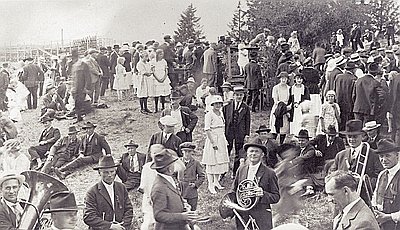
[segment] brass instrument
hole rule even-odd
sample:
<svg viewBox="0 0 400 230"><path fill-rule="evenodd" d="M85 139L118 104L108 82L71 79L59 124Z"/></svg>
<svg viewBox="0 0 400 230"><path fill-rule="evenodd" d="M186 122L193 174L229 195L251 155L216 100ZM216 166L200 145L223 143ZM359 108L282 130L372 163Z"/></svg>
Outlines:
<svg viewBox="0 0 400 230"><path fill-rule="evenodd" d="M253 180L246 179L241 181L237 188L236 193L236 197L237 203L233 202L234 196L232 193L225 194L222 199L219 206L219 212L221 217L224 218L236 216L243 225L245 230L260 230L254 218L249 214L249 220L246 224L243 219L237 211L242 211L242 212L251 210L259 201L260 197L256 196L256 188L258 188L258 183Z"/></svg>
<svg viewBox="0 0 400 230"><path fill-rule="evenodd" d="M363 143L366 147L365 155L364 153L363 155L363 151L360 152L357 157L356 165L354 173L356 173L359 178L359 181L357 189L357 193L360 197L364 198L363 199L369 207L372 207L371 201L372 197L373 191L369 176L365 173L367 165L367 163L370 151L370 146L367 142Z"/></svg>
<svg viewBox="0 0 400 230"><path fill-rule="evenodd" d="M40 172L34 171L26 171L21 173L26 178L24 185L28 187L29 191L29 201L19 201L26 204L23 212L21 218L18 228L20 230L29 230L36 229L36 227L40 225L41 221L40 220L41 215L52 194L62 191L66 191L69 189L62 182L46 174Z"/></svg>

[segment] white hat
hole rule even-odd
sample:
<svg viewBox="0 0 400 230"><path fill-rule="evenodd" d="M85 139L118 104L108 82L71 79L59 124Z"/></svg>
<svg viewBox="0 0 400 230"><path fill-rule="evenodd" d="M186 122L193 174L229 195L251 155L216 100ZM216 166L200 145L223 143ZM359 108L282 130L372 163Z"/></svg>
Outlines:
<svg viewBox="0 0 400 230"><path fill-rule="evenodd" d="M346 63L347 61L347 59L343 56L341 56L335 59L335 61L337 66L339 66Z"/></svg>
<svg viewBox="0 0 400 230"><path fill-rule="evenodd" d="M169 126L174 126L179 122L176 119L169 115L167 115L165 116L160 118L160 120L159 120L162 125Z"/></svg>
<svg viewBox="0 0 400 230"><path fill-rule="evenodd" d="M181 42L179 42L174 46L178 47L182 47L183 46Z"/></svg>
<svg viewBox="0 0 400 230"><path fill-rule="evenodd" d="M380 124L379 124L375 121L371 121L367 122L364 124L363 131L369 131L380 127L382 125Z"/></svg>
<svg viewBox="0 0 400 230"><path fill-rule="evenodd" d="M187 82L190 82L195 83L195 79L193 77L189 77L187 80Z"/></svg>
<svg viewBox="0 0 400 230"><path fill-rule="evenodd" d="M331 72L329 71L333 71L336 67L336 60L333 58L331 59L327 62L327 66L326 71Z"/></svg>
<svg viewBox="0 0 400 230"><path fill-rule="evenodd" d="M25 182L25 176L23 175L17 174L15 173L6 172L2 173L2 174L0 178L0 188L4 182L11 179L15 179L19 181L20 185Z"/></svg>
<svg viewBox="0 0 400 230"><path fill-rule="evenodd" d="M211 104L210 102L211 107L214 103L223 103L223 100L221 96L217 95L218 96L214 96L212 99Z"/></svg>

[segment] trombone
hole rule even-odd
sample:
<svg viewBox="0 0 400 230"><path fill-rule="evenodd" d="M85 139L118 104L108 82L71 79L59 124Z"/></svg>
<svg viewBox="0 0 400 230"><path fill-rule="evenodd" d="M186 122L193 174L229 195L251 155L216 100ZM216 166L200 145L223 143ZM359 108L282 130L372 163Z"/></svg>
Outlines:
<svg viewBox="0 0 400 230"><path fill-rule="evenodd" d="M359 179L359 181L357 189L357 193L360 197L364 198L363 199L370 208L372 208L372 204L371 202L373 191L371 183L370 178L366 173L366 169L370 151L370 145L367 143L362 143L365 145L366 149L365 153L363 153L363 147L358 155L354 172L357 176Z"/></svg>

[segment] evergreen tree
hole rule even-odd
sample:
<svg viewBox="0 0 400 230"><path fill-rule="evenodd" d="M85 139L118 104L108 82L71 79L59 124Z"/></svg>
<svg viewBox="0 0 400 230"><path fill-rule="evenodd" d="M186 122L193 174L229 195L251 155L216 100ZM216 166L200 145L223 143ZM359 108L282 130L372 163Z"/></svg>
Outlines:
<svg viewBox="0 0 400 230"><path fill-rule="evenodd" d="M229 29L228 34L231 38L237 41L241 41L248 42L251 40L251 34L249 30L248 29L248 20L249 18L247 12L240 9L239 5L238 4L238 9L234 12L232 20L228 25ZM240 29L240 35L239 32L239 27ZM239 24L240 21L240 26Z"/></svg>
<svg viewBox="0 0 400 230"><path fill-rule="evenodd" d="M196 16L197 9L192 5L194 4L190 4L185 11L181 14L181 18L177 24L179 28L175 31L175 35L174 37L177 42L185 42L190 39L200 39L203 35L202 27L200 26L199 22L201 18Z"/></svg>

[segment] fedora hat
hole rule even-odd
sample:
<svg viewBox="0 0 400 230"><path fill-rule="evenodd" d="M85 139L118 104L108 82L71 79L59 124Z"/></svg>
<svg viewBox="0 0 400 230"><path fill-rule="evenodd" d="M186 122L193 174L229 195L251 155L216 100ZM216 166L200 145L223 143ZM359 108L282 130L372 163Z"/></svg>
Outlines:
<svg viewBox="0 0 400 230"><path fill-rule="evenodd" d="M400 151L400 147L395 144L391 139L382 139L378 141L377 146L377 150L376 148L375 153L380 154L393 152L397 152Z"/></svg>
<svg viewBox="0 0 400 230"><path fill-rule="evenodd" d="M250 142L245 144L243 148L246 152L249 147L256 147L262 149L262 150L265 154L267 152L267 148L266 147L262 142L262 140L258 137L256 137L251 140L250 141Z"/></svg>
<svg viewBox="0 0 400 230"><path fill-rule="evenodd" d="M174 126L179 122L176 119L169 115L167 115L162 117L161 117L159 121L162 125L169 126Z"/></svg>
<svg viewBox="0 0 400 230"><path fill-rule="evenodd" d="M379 124L375 121L370 121L365 123L363 129L361 130L365 131L368 131L379 128L382 125L380 124Z"/></svg>
<svg viewBox="0 0 400 230"><path fill-rule="evenodd" d="M93 167L94 170L103 169L118 167L120 165L119 163L115 163L113 157L110 155L106 155L100 158L97 166Z"/></svg>
<svg viewBox="0 0 400 230"><path fill-rule="evenodd" d="M170 98L173 99L178 99L182 98L182 97L179 91L175 90L174 89L171 93Z"/></svg>
<svg viewBox="0 0 400 230"><path fill-rule="evenodd" d="M375 62L373 62L367 65L367 69L369 73L378 73L380 70L379 64Z"/></svg>
<svg viewBox="0 0 400 230"><path fill-rule="evenodd" d="M323 132L329 136L336 136L338 133L334 125L330 125L326 128L328 129Z"/></svg>
<svg viewBox="0 0 400 230"><path fill-rule="evenodd" d="M299 138L304 138L308 139L311 138L309 135L308 131L304 129L302 129L298 132L300 133L294 137Z"/></svg>
<svg viewBox="0 0 400 230"><path fill-rule="evenodd" d="M256 133L267 132L269 133L271 130L269 127L268 129L266 125L260 125L258 129L258 130L255 131Z"/></svg>
<svg viewBox="0 0 400 230"><path fill-rule="evenodd" d="M194 143L190 142L185 142L181 144L180 143L179 148L182 150L193 150L193 152L196 148L196 145Z"/></svg>
<svg viewBox="0 0 400 230"><path fill-rule="evenodd" d="M221 88L228 88L232 89L232 86L230 82L226 81L221 85Z"/></svg>
<svg viewBox="0 0 400 230"><path fill-rule="evenodd" d="M345 131L340 132L341 134L348 135L359 135L364 134L364 133L363 129L362 131L363 125L361 120L354 119L346 122L346 126Z"/></svg>
<svg viewBox="0 0 400 230"><path fill-rule="evenodd" d="M69 136L70 134L74 134L79 132L76 127L77 126L72 125L68 127L68 132Z"/></svg>
<svg viewBox="0 0 400 230"><path fill-rule="evenodd" d="M132 140L130 140L126 145L125 143L124 147L135 146L133 147L138 147L139 145Z"/></svg>
<svg viewBox="0 0 400 230"><path fill-rule="evenodd" d="M151 164L150 168L153 169L161 169L166 167L178 160L178 156L177 158L174 154L174 151L169 149L165 149L160 152L154 155L153 163Z"/></svg>
<svg viewBox="0 0 400 230"><path fill-rule="evenodd" d="M10 174L3 174L0 178L0 188L4 182L8 180L14 179L18 180L20 185L25 182L25 176L23 175L12 173L8 173Z"/></svg>
<svg viewBox="0 0 400 230"><path fill-rule="evenodd" d="M40 118L40 122L43 123L50 121L54 121L52 120L55 119L48 116L43 116Z"/></svg>
<svg viewBox="0 0 400 230"><path fill-rule="evenodd" d="M211 102L210 103L211 106L216 103L223 103L223 100L221 96L218 95L213 97Z"/></svg>
<svg viewBox="0 0 400 230"><path fill-rule="evenodd" d="M113 47L113 49L120 49L120 46L117 44L116 43Z"/></svg>
<svg viewBox="0 0 400 230"><path fill-rule="evenodd" d="M67 211L78 211L78 206L77 206L75 197L73 193L69 191L62 191L51 195L50 199L48 203L49 204L49 208L48 210L44 210L44 213L60 212Z"/></svg>
<svg viewBox="0 0 400 230"><path fill-rule="evenodd" d="M83 124L82 129L93 128L94 128L97 126L89 121L88 121Z"/></svg>
<svg viewBox="0 0 400 230"><path fill-rule="evenodd" d="M348 62L347 62L344 68L347 70L349 70L357 68L357 65L351 60Z"/></svg>

